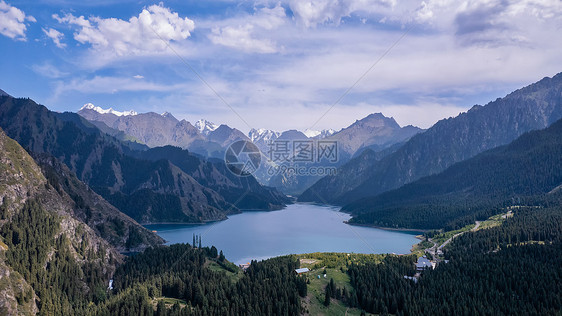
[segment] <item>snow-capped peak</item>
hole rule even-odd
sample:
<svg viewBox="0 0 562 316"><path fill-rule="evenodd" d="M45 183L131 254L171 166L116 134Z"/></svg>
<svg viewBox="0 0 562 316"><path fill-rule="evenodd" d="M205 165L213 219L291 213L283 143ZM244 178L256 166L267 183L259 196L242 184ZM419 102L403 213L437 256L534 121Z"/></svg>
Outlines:
<svg viewBox="0 0 562 316"><path fill-rule="evenodd" d="M328 137L334 134L335 132L335 130L331 129L326 129L321 131L306 129L303 133L309 138L320 138L320 139Z"/></svg>
<svg viewBox="0 0 562 316"><path fill-rule="evenodd" d="M117 116L133 116L138 114L137 112L133 111L134 110L119 112L121 111L116 111L111 108L107 109L107 110L102 108L98 106L95 106L91 103L87 103L79 110L92 110L97 112L101 114L113 114Z"/></svg>
<svg viewBox="0 0 562 316"><path fill-rule="evenodd" d="M215 124L204 119L199 119L194 125L199 131L200 133L204 135L208 135L211 132L217 129L219 126Z"/></svg>
<svg viewBox="0 0 562 316"><path fill-rule="evenodd" d="M249 133L248 132L248 136L252 142L254 142L265 141L263 142L273 141L279 137L280 133L272 130L264 129L251 129Z"/></svg>
<svg viewBox="0 0 562 316"><path fill-rule="evenodd" d="M317 136L321 134L321 131L307 129L303 132L308 138L312 138Z"/></svg>

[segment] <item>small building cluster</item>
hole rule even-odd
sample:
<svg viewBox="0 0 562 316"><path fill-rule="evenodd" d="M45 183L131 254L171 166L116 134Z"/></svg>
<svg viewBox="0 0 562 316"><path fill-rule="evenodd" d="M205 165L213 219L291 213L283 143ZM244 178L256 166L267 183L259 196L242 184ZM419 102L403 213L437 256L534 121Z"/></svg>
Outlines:
<svg viewBox="0 0 562 316"><path fill-rule="evenodd" d="M310 271L308 268L299 268L301 269L296 269L295 272L298 276L299 275L306 273Z"/></svg>
<svg viewBox="0 0 562 316"><path fill-rule="evenodd" d="M425 256L418 258L418 260L416 264L416 271L422 271L430 269L435 269L436 266L436 262L432 261L431 261Z"/></svg>
<svg viewBox="0 0 562 316"><path fill-rule="evenodd" d="M250 266L250 263L246 263L244 264L240 264L239 266L242 270L246 271Z"/></svg>

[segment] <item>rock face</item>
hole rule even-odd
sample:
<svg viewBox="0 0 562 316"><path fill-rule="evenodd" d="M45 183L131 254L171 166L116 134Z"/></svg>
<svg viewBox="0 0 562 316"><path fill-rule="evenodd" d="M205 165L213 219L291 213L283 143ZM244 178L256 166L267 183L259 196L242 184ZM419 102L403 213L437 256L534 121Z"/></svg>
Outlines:
<svg viewBox="0 0 562 316"><path fill-rule="evenodd" d="M67 193L52 186L53 182L46 179L40 168L22 147L0 130L0 281L0 311L4 314L36 314L40 305L44 307L54 303L52 298L69 289L68 297L57 303L59 307L68 303L67 307L55 310L71 312L70 301L71 293L80 292L87 297L93 294L96 283L79 276L91 273L96 274L95 280L106 283L115 270L115 266L121 259L121 255L105 240L75 215L76 204ZM70 285L48 283L65 274ZM53 286L45 288L45 282Z"/></svg>
<svg viewBox="0 0 562 316"><path fill-rule="evenodd" d="M217 125L213 123L203 119L201 119L197 121L194 126L196 127L201 134L206 136L211 132L217 129L218 127Z"/></svg>
<svg viewBox="0 0 562 316"><path fill-rule="evenodd" d="M102 110L87 104L77 113L90 121L95 121L102 122L109 127L123 132L127 135L131 136L150 147L170 145L187 148L194 142L204 140L204 138L194 126L185 120L179 121L174 116L169 113L158 114L153 112L131 115L116 115L122 113L108 110Z"/></svg>
<svg viewBox="0 0 562 316"><path fill-rule="evenodd" d="M94 124L103 131L120 139L142 143L151 148L170 145L182 148L207 157L224 158L224 148L239 139L248 139L242 132L224 125L218 126L206 120L199 120L193 125L185 120L178 120L171 114L167 112L160 114L152 112L139 114L133 111L118 112L111 109L105 110L87 103L77 113ZM126 137L119 135L116 131L122 132ZM100 122L106 126L100 126Z"/></svg>
<svg viewBox="0 0 562 316"><path fill-rule="evenodd" d="M423 132L423 130L412 126L400 127L393 118L388 118L380 113L376 113L370 115L335 133L330 136L322 137L329 134L319 134L313 138L308 138L304 133L294 130L284 132L276 139L289 141L302 140L308 140L330 142L337 144L338 157L336 162L318 162L310 165L314 168L336 168L347 162L354 156L366 150L383 153L389 153L388 148L395 148L396 144L404 142L414 135ZM274 174L269 181L269 185L279 188L289 194L296 195L300 194L317 181L322 178L322 175L297 175L288 173ZM375 154L378 158L381 154Z"/></svg>
<svg viewBox="0 0 562 316"><path fill-rule="evenodd" d="M423 130L417 127L411 126L400 127L393 118L386 117L381 113L373 113L362 119L357 121L348 127L324 139L329 140L333 140L338 142L338 150L349 157L353 156L358 151L368 148L378 151L385 149L397 143L403 142L415 135L423 131Z"/></svg>
<svg viewBox="0 0 562 316"><path fill-rule="evenodd" d="M221 124L218 128L208 133L207 138L209 141L217 143L224 148L228 146L236 141L241 140L249 140L249 138L240 131L234 128L230 128L228 125Z"/></svg>
<svg viewBox="0 0 562 316"><path fill-rule="evenodd" d="M46 154L33 154L34 161L41 167L42 172L46 177L48 181L58 192L67 194L74 202L72 215L90 227L100 236L111 244L114 248L120 252L139 252L148 247L163 244L163 239L149 231L134 220L120 211L96 193L85 184L79 180L69 168L55 158Z"/></svg>
<svg viewBox="0 0 562 316"><path fill-rule="evenodd" d="M259 148L262 153L267 154L269 147L270 142L275 141L280 135L280 133L272 130L264 129L251 129L248 136L253 143Z"/></svg>
<svg viewBox="0 0 562 316"><path fill-rule="evenodd" d="M305 201L325 201L329 203L343 204L399 187L427 175L435 174L457 162L470 158L481 152L510 142L527 131L545 128L562 117L562 73L550 78L546 78L542 80L489 103L485 106L475 106L467 112L456 117L442 120L425 132L413 137L394 153L376 162L356 165L357 161L350 161L347 166L341 168L337 175L323 178L302 194L298 200Z"/></svg>

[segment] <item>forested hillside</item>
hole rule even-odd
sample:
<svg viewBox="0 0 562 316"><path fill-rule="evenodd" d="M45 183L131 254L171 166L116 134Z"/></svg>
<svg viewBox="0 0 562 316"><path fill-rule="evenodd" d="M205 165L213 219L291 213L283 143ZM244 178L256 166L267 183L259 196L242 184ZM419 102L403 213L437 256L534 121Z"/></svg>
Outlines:
<svg viewBox="0 0 562 316"><path fill-rule="evenodd" d="M76 218L74 213L75 203L65 192L52 186L52 182L47 180L33 160L16 142L9 138L0 129L0 275L2 275L0 287L0 313L5 314L32 314L38 311L46 315L68 315L85 312L88 302L100 302L106 295L107 282L122 258L118 252L87 225Z"/></svg>
<svg viewBox="0 0 562 316"><path fill-rule="evenodd" d="M439 174L423 178L398 189L381 194L376 197L360 200L345 206L343 210L356 215L351 222L355 223L431 229L449 226L453 228L463 226L477 219L488 218L497 208L509 205L554 203L560 200L560 187L562 183L562 119L546 129L527 133L508 145L487 151L465 161L456 164Z"/></svg>
<svg viewBox="0 0 562 316"><path fill-rule="evenodd" d="M359 306L369 312L378 314L417 315L426 314L455 315L558 315L562 308L562 264L562 207L548 208L524 208L517 210L514 217L506 221L500 226L465 234L454 241L445 253L448 263L443 262L434 270L425 271L417 283L402 277L414 273L413 264L407 260L394 259L385 261L385 264L351 265L348 271L353 285L357 292Z"/></svg>
<svg viewBox="0 0 562 316"><path fill-rule="evenodd" d="M187 244L178 244L170 246L151 249L130 259L116 271L115 280L116 295L97 308L93 314L98 315L152 315L154 298L163 297L178 299L177 304L167 309L163 300L159 300L154 315L299 315L301 310L300 299L306 295L306 282L304 277L295 276L294 269L298 267L298 261L289 256L276 258L258 262L254 261L245 273L236 280L229 278L225 272L214 271L206 267L209 261L221 263L228 267L223 257L217 256L216 249L209 248L195 249Z"/></svg>

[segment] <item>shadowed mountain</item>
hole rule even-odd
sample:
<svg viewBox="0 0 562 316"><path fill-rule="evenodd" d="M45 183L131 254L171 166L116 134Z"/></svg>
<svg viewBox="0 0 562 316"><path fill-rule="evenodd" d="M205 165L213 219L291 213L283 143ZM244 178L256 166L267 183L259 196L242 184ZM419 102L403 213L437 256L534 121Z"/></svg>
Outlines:
<svg viewBox="0 0 562 316"><path fill-rule="evenodd" d="M456 223L458 227L478 219L485 219L499 207L514 203L520 205L529 200L534 201L536 196L551 195L561 196L562 190L562 119L544 130L528 132L508 145L498 147L479 154L472 158L455 164L438 174L422 178L398 189L383 193L375 197L363 199L347 205L342 209L355 215L351 222L364 224L421 228L438 228Z"/></svg>
<svg viewBox="0 0 562 316"><path fill-rule="evenodd" d="M191 176L166 159L150 160L135 158L138 153L114 138L101 132L79 115L71 113L54 113L28 99L17 99L6 97L0 97L0 125L5 129L6 133L17 140L31 152L50 154L65 164L83 181L112 204L136 220L142 222L196 222L225 219L227 213L235 213L239 211L237 207L228 202L217 192L202 185ZM270 201L273 205L278 201Z"/></svg>
<svg viewBox="0 0 562 316"><path fill-rule="evenodd" d="M403 142L424 130L410 125L401 128L392 117L388 118L381 113L373 113L362 119L357 121L348 127L324 139L338 141L338 149L342 155L341 159L348 159L354 155L357 151L367 148L371 148L375 151L383 150L397 143Z"/></svg>
<svg viewBox="0 0 562 316"><path fill-rule="evenodd" d="M54 314L75 314L74 309L81 305L81 300L94 301L97 293L105 291L108 283L122 257L116 250L93 229L78 218L79 208L71 196L57 184L56 180L46 180L41 169L22 147L0 130L0 276L0 313L8 315L29 315L48 310ZM141 232L143 229L129 231Z"/></svg>
<svg viewBox="0 0 562 316"><path fill-rule="evenodd" d="M483 106L475 106L467 112L456 117L442 120L425 132L413 137L394 153L371 164L353 165L357 163L353 159L346 166L342 166L336 176L323 177L300 196L298 200L345 204L369 196L373 196L416 180L422 177L440 172L455 163L472 157L481 152L510 142L527 131L545 128L562 117L562 73L550 78L545 78L538 82L516 91Z"/></svg>

